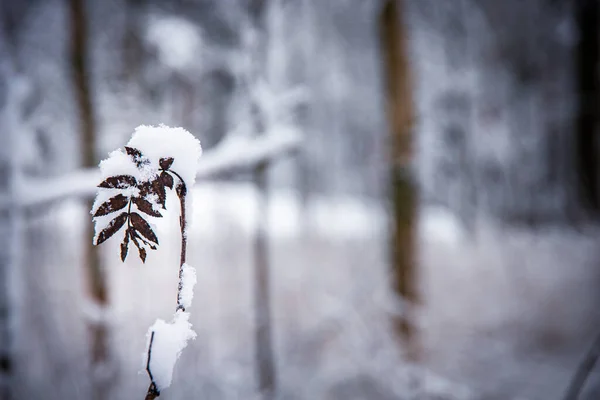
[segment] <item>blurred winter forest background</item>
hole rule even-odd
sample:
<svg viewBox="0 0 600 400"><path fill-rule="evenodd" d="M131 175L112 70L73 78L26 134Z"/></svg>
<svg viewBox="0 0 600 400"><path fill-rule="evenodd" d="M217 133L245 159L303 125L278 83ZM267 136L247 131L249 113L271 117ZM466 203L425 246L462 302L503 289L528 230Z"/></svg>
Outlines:
<svg viewBox="0 0 600 400"><path fill-rule="evenodd" d="M600 399L600 371L594 371L593 344L600 327L600 253L598 219L600 208L600 82L600 4L591 0L0 0L0 399L130 399L144 396L148 381L142 366L146 330L156 317L168 318L174 310L178 260L177 222L164 227L172 236L143 264L132 257L124 264L119 260L117 238L93 249L90 212L99 161L127 142L136 125L162 123L187 129L203 142L204 154L194 190L194 213L188 245L189 259L198 275L191 320L198 335L178 360L172 386L161 394L162 399L575 399Z"/></svg>

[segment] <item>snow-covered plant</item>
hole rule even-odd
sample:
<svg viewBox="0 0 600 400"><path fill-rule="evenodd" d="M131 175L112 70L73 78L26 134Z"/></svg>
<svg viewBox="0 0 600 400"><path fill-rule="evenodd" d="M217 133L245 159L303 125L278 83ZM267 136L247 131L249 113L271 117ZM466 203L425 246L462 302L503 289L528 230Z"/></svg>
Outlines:
<svg viewBox="0 0 600 400"><path fill-rule="evenodd" d="M167 196L171 193L176 194L180 205L181 253L179 268L179 282L177 290L177 304L173 321L169 323L159 319L149 328L147 335L147 346L144 356L144 365L151 382L145 399L153 399L159 396L161 391L171 384L173 369L177 359L189 340L196 336L189 322L189 313L185 311L191 304L196 277L195 269L186 263L188 216L191 215L188 189L194 184L201 149L199 141L183 128L172 128L162 125L157 127L139 126L126 146L111 153L108 158L100 163L102 179L91 213L95 222L94 244L98 245L121 232L120 256L122 261L126 260L131 242L137 248L140 259L145 263L148 256L147 249L156 250L159 245L159 239L153 227L153 219L162 217L167 204Z"/></svg>

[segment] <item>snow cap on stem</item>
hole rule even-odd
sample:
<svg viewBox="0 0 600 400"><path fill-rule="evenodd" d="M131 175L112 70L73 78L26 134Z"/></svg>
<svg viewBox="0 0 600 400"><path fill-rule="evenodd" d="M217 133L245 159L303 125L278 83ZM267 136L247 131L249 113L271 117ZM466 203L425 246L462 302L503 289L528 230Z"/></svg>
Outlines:
<svg viewBox="0 0 600 400"><path fill-rule="evenodd" d="M148 365L157 388L160 391L170 386L175 364L182 351L187 346L188 340L196 338L196 333L192 330L192 326L189 320L189 313L180 310L175 313L172 323L168 323L161 319L157 319L153 325L148 329L147 336L147 350L150 345L150 340L152 337L152 343L151 352L146 351L144 354L144 366ZM148 364L148 357L150 357L150 361Z"/></svg>

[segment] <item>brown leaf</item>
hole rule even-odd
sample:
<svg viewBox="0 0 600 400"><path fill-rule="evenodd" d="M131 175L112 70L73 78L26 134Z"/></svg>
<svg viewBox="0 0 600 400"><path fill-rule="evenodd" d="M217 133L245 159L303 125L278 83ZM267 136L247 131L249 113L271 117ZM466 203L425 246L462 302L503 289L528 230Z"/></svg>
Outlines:
<svg viewBox="0 0 600 400"><path fill-rule="evenodd" d="M162 172L160 175L160 178L164 186L170 188L168 189L172 189L173 187L174 182L173 178L170 174L166 172Z"/></svg>
<svg viewBox="0 0 600 400"><path fill-rule="evenodd" d="M135 230L132 229L131 234L132 240L136 240L136 244L139 248L139 245L136 239L137 238L138 239L144 244L148 245L152 250L156 250L157 248L155 244L149 241L143 237L139 235L139 233Z"/></svg>
<svg viewBox="0 0 600 400"><path fill-rule="evenodd" d="M158 217L162 217L162 213L161 215L160 212L154 210L151 203L143 198L139 197L133 197L132 200L139 210L151 216Z"/></svg>
<svg viewBox="0 0 600 400"><path fill-rule="evenodd" d="M172 157L167 157L169 158L162 158L159 160L159 164L162 169L164 170L168 170L171 166L172 165L174 160Z"/></svg>
<svg viewBox="0 0 600 400"><path fill-rule="evenodd" d="M126 153L132 157L139 158L140 158L143 156L140 150L137 149L132 147L126 146L125 147Z"/></svg>
<svg viewBox="0 0 600 400"><path fill-rule="evenodd" d="M140 196L143 197L147 196L149 194L153 193L152 188L151 182L147 181L140 183L138 187L140 191Z"/></svg>
<svg viewBox="0 0 600 400"><path fill-rule="evenodd" d="M139 247L138 250L140 259L141 259L143 263L145 263L146 255L147 255L146 251L143 247Z"/></svg>
<svg viewBox="0 0 600 400"><path fill-rule="evenodd" d="M158 203L162 205L163 209L167 208L166 207L166 193L165 186L162 181L160 177L158 177L158 178L152 181L152 190L158 197Z"/></svg>
<svg viewBox="0 0 600 400"><path fill-rule="evenodd" d="M94 214L93 217L96 217L106 215L112 212L117 211L127 206L129 199L122 194L118 194L117 196L111 198L100 206Z"/></svg>
<svg viewBox="0 0 600 400"><path fill-rule="evenodd" d="M158 240L154 232L150 226L145 220L142 216L134 212L130 214L130 220L133 228L149 241L154 243L159 244Z"/></svg>
<svg viewBox="0 0 600 400"><path fill-rule="evenodd" d="M109 188L122 189L130 187L135 186L137 182L134 176L128 175L119 175L117 176L109 177L98 185L98 187L105 188Z"/></svg>
<svg viewBox="0 0 600 400"><path fill-rule="evenodd" d="M137 167L140 167L145 164L149 164L150 161L145 157L143 156L142 152L138 149L131 147L125 146L126 153L130 156L135 163L136 163Z"/></svg>
<svg viewBox="0 0 600 400"><path fill-rule="evenodd" d="M127 212L123 212L111 221L105 229L101 231L97 238L96 245L98 245L102 243L108 239L112 236L124 225L127 220L128 214Z"/></svg>
<svg viewBox="0 0 600 400"><path fill-rule="evenodd" d="M120 246L120 254L122 262L125 262L128 253L129 235L130 231L126 230L125 236L123 241Z"/></svg>
<svg viewBox="0 0 600 400"><path fill-rule="evenodd" d="M140 190L140 197L144 198L145 197L152 194L156 195L158 199L158 203L165 209L166 197L166 193L164 184L159 176L152 181L144 182L139 186Z"/></svg>

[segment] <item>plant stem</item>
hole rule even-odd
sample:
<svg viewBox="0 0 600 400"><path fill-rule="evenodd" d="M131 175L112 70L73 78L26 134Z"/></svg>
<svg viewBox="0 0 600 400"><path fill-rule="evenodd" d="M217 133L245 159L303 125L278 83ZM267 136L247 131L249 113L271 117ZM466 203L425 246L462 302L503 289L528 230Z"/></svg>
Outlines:
<svg viewBox="0 0 600 400"><path fill-rule="evenodd" d="M186 227L186 210L185 203L186 189L185 185L182 180L183 190L182 188L182 193L179 197L180 201L181 214L180 218L181 236L181 252L180 257L179 280L177 294L177 306L176 311L180 310L185 311L185 308L182 302L181 296L183 287L183 268L186 261L187 240Z"/></svg>
<svg viewBox="0 0 600 400"><path fill-rule="evenodd" d="M176 190L178 196L180 201L180 209L181 249L180 257L179 278L177 294L177 303L176 312L180 310L185 311L185 307L182 303L181 297L183 286L183 267L186 261L187 242L186 227L186 215L185 198L187 193L187 189L185 183L179 174L173 171L169 171L176 175L180 181L180 183ZM153 400L160 396L160 392L157 388L152 375L150 367L151 354L154 337L154 332L152 332L149 347L148 345L147 364L146 368L151 382L146 395L145 400Z"/></svg>
<svg viewBox="0 0 600 400"><path fill-rule="evenodd" d="M183 287L183 267L186 261L187 240L186 227L186 210L185 199L187 192L187 188L185 183L181 176L176 172L172 170L168 171L172 173L179 179L180 183L175 189L180 201L180 218L181 240L180 266L179 271L179 280L177 294L177 306L176 311L180 310L185 311L185 308L181 301L181 294Z"/></svg>

